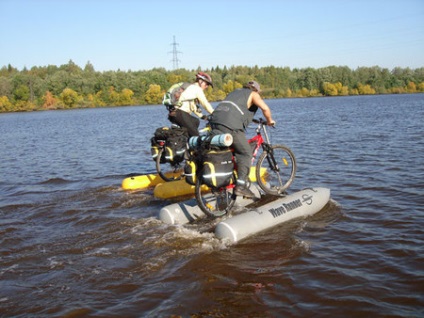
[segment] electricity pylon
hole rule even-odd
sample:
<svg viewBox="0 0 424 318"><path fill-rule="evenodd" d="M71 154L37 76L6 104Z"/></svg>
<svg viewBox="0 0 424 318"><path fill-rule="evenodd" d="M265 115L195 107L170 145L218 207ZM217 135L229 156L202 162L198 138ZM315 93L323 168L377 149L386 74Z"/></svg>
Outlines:
<svg viewBox="0 0 424 318"><path fill-rule="evenodd" d="M178 63L181 61L178 58L178 53L182 53L181 52L177 50L177 47L178 43L176 43L175 36L174 34L173 39L173 43L170 44L174 47L173 48L172 52L168 52L173 54L173 58L172 60L173 64L173 68L174 70L179 68Z"/></svg>

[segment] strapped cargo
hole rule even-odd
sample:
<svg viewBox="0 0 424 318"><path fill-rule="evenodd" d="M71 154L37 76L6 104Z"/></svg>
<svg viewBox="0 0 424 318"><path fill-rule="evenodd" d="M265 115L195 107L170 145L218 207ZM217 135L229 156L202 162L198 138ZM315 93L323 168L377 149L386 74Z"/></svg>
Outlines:
<svg viewBox="0 0 424 318"><path fill-rule="evenodd" d="M171 128L167 127L161 127L155 130L154 137L151 138L151 150L152 158L155 162L160 148L164 148L165 151L162 152L161 159L161 163L165 163L168 162L172 164L176 164L182 162L184 159L184 155L187 148L188 133L186 128L174 127Z"/></svg>
<svg viewBox="0 0 424 318"><path fill-rule="evenodd" d="M212 150L206 151L203 155L202 181L202 183L212 188L218 188L226 186L230 184L233 180L233 169L234 171L233 154L229 148L222 150Z"/></svg>

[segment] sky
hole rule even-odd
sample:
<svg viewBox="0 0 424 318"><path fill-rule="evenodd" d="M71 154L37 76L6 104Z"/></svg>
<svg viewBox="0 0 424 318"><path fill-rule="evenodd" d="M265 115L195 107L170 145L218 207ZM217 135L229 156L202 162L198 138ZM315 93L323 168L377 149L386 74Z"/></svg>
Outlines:
<svg viewBox="0 0 424 318"><path fill-rule="evenodd" d="M34 66L63 65L71 61L83 68L89 61L97 71L129 71L150 70L158 67L171 70L176 66L190 70L237 66L261 67L270 66L296 68L319 68L329 66L347 66L352 69L376 66L391 69L398 67L416 69L424 66L424 0L256 0L211 0L207 1L173 0L0 0L0 68L9 64L20 70Z"/></svg>

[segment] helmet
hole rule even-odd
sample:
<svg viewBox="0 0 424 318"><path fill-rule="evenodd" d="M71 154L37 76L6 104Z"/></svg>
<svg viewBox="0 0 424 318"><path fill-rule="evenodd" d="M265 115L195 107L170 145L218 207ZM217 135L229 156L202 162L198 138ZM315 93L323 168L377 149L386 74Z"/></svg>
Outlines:
<svg viewBox="0 0 424 318"><path fill-rule="evenodd" d="M199 80L200 79L206 82L211 86L213 87L212 79L211 76L206 73L202 72L198 72L196 75L196 80Z"/></svg>
<svg viewBox="0 0 424 318"><path fill-rule="evenodd" d="M260 91L260 86L258 82L254 81L249 81L246 86L246 87L259 93L261 90Z"/></svg>

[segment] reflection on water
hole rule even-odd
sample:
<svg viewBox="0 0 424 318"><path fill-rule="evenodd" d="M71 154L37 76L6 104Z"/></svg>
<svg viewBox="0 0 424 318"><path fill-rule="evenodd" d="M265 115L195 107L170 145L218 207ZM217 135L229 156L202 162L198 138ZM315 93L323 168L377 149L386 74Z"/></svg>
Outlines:
<svg viewBox="0 0 424 318"><path fill-rule="evenodd" d="M64 316L189 317L280 317L331 316L422 317L424 305L422 293L423 279L423 169L424 137L421 120L424 116L424 99L422 95L391 95L330 98L268 100L279 126L272 133L273 141L288 145L297 156L298 173L291 190L322 186L332 189L332 200L321 212L309 218L292 220L233 245L215 238L211 232L199 232L196 226L172 226L161 223L156 217L160 208L173 202L153 198L153 189L129 192L121 190L120 184L127 174L155 172L150 156L149 139L156 127L168 125L163 108L151 106L7 114L0 114L0 193L0 310L4 316Z"/></svg>

